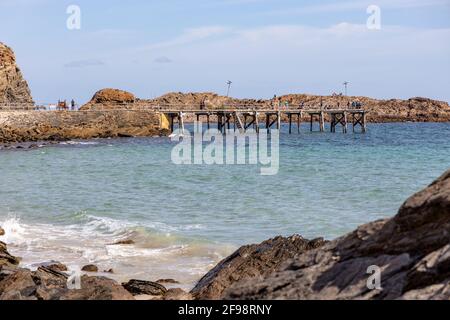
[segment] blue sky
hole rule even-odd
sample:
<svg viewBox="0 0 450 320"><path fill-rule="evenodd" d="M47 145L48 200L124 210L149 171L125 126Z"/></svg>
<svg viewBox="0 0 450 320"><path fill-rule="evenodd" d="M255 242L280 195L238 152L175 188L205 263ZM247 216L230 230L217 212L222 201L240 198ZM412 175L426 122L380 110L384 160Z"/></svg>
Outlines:
<svg viewBox="0 0 450 320"><path fill-rule="evenodd" d="M343 81L350 81L349 94L385 98L404 98L424 96L450 102L450 0L392 0L318 1L272 0L176 0L154 1L132 0L128 1L46 0L0 0L0 40L14 49L20 66L31 87L34 99L40 103L49 103L62 98L86 102L98 89L110 87L128 90L143 98L150 98L172 91L212 91L225 94L227 80L233 80L232 95L238 97L253 97L266 98L287 93L329 94L343 91ZM78 5L81 10L81 30L68 30L66 26L68 5ZM381 30L369 30L365 24L370 15L365 10L372 4L381 7Z"/></svg>

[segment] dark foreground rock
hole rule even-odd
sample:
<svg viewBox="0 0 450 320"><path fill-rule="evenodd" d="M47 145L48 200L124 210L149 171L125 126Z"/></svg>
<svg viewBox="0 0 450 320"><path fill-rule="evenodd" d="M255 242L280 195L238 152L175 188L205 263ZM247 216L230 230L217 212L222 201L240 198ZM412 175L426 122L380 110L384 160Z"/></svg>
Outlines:
<svg viewBox="0 0 450 320"><path fill-rule="evenodd" d="M94 277L82 276L80 279L80 285L79 289L73 290L68 288L68 276L64 273L53 270L47 267L41 267L36 271L31 271L27 269L13 268L8 267L0 269L0 300L133 300L133 296L121 286L114 281L103 277Z"/></svg>
<svg viewBox="0 0 450 320"><path fill-rule="evenodd" d="M90 272L95 273L99 271L98 267L96 265L90 264L88 265L83 266L81 270L85 272Z"/></svg>
<svg viewBox="0 0 450 320"><path fill-rule="evenodd" d="M50 270L52 270L60 272L64 272L68 271L68 270L67 266L61 263L57 262L53 263L52 263L47 266Z"/></svg>
<svg viewBox="0 0 450 320"><path fill-rule="evenodd" d="M153 282L149 281L135 280L131 280L127 283L122 284L125 289L132 294L136 296L137 295L163 296L166 294L167 290L164 286L158 283Z"/></svg>
<svg viewBox="0 0 450 320"><path fill-rule="evenodd" d="M179 288L173 288L175 289L170 289L164 294L163 299L164 300L169 301L192 300L193 300L193 296L189 293Z"/></svg>
<svg viewBox="0 0 450 320"><path fill-rule="evenodd" d="M181 283L173 279L160 279L156 281L156 283L163 284L177 284Z"/></svg>
<svg viewBox="0 0 450 320"><path fill-rule="evenodd" d="M67 290L65 294L61 296L61 300L134 300L133 296L126 290L120 285L113 280L103 277L93 277L83 276L81 279L81 290Z"/></svg>
<svg viewBox="0 0 450 320"><path fill-rule="evenodd" d="M221 299L225 290L235 283L248 279L252 279L261 276L265 276L270 274L276 270L288 260L304 252L321 246L325 244L324 239L318 239L310 241L305 239L298 235L287 238L279 237L264 242L258 245L251 245L242 247L230 256L221 262L205 276L204 276L190 293L197 299Z"/></svg>
<svg viewBox="0 0 450 320"><path fill-rule="evenodd" d="M18 258L13 256L7 251L7 247L6 244L0 241L0 271L2 267L7 266L17 265L19 264L19 260Z"/></svg>
<svg viewBox="0 0 450 320"><path fill-rule="evenodd" d="M282 269L262 279L254 279L237 283L228 290L225 297L231 299L450 299L450 170L427 188L413 196L405 202L395 217L389 220L379 221L367 224L348 235L331 242L320 248L306 252L294 259ZM381 272L381 290L370 290L367 284L372 284L368 270L371 266L377 266Z"/></svg>

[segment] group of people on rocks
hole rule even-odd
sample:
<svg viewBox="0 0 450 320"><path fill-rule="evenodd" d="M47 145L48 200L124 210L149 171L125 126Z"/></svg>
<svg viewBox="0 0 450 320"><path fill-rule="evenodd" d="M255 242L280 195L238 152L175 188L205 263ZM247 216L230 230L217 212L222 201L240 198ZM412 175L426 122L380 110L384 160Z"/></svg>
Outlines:
<svg viewBox="0 0 450 320"><path fill-rule="evenodd" d="M76 103L75 102L73 98L70 103L70 108L68 105L66 100L58 100L57 109L57 110L61 111L62 110L70 110L75 111L77 107Z"/></svg>

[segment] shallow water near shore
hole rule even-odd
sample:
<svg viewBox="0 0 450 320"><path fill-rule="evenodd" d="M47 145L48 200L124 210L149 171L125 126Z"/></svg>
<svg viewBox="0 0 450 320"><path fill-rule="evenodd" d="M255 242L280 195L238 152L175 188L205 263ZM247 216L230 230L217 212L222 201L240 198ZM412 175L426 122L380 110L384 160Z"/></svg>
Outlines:
<svg viewBox="0 0 450 320"><path fill-rule="evenodd" d="M104 139L72 142L30 150L0 150L0 224L7 232L0 240L8 243L11 253L23 257L22 266L31 267L40 262L58 260L70 266L80 266L90 263L97 264L101 270L114 269L115 273L109 276L121 281L132 278L150 280L173 278L181 282L183 287L189 288L219 261L241 245L259 242L274 236L298 233L307 238L323 237L330 239L340 236L367 222L395 215L399 207L410 195L426 186L450 167L450 124L444 123L370 124L368 134L309 133L304 126L301 135L288 135L286 125L280 137L280 170L277 176L261 176L258 166L201 165L178 166L171 163L172 142L167 138ZM133 239L134 245L112 245L123 239Z"/></svg>

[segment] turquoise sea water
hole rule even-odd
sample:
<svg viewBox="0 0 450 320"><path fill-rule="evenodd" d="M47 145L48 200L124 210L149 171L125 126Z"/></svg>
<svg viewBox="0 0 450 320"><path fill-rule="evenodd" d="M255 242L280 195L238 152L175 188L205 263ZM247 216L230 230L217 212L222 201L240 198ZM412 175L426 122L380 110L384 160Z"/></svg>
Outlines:
<svg viewBox="0 0 450 320"><path fill-rule="evenodd" d="M300 135L288 135L285 126L280 137L280 170L277 176L260 176L258 166L203 165L183 166L171 164L171 153L174 143L167 138L140 138L79 141L27 151L0 151L0 223L8 233L0 239L9 243L12 252L22 256L25 267L53 259L75 266L94 262L104 269L114 268L116 279L138 278L151 280L172 277L189 287L212 266L240 245L258 242L277 235L300 234L307 238L322 237L330 239L340 236L366 222L395 215L399 207L407 197L426 186L450 167L450 124L406 124L370 124L368 134L309 133L305 127ZM123 239L134 239L135 245L115 246L110 244Z"/></svg>

